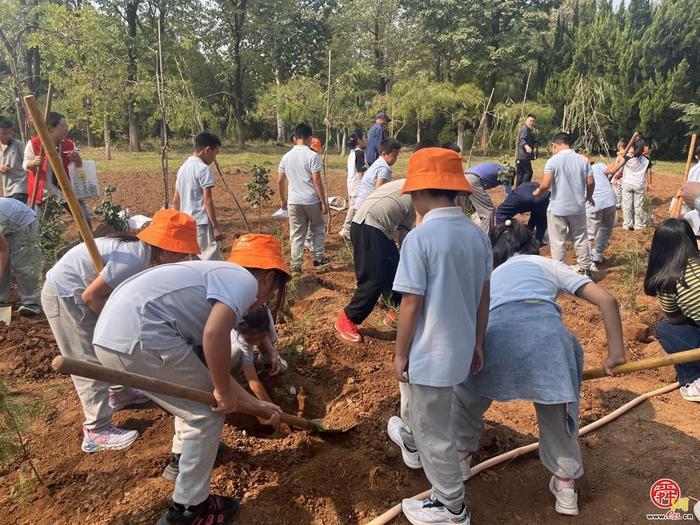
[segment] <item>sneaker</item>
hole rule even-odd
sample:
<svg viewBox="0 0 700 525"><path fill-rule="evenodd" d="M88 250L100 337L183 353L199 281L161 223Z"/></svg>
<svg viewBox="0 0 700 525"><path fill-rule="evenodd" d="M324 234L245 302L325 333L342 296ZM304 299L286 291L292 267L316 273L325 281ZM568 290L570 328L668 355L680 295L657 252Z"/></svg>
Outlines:
<svg viewBox="0 0 700 525"><path fill-rule="evenodd" d="M342 309L339 315L335 322L335 328L341 337L351 342L362 342L362 336L359 332L355 323L350 320Z"/></svg>
<svg viewBox="0 0 700 525"><path fill-rule="evenodd" d="M331 258L325 255L324 255L319 258L314 260L313 262L313 266L317 268L319 267L323 267L328 266L332 262Z"/></svg>
<svg viewBox="0 0 700 525"><path fill-rule="evenodd" d="M462 476L463 481L466 481L470 479L471 475L470 466L471 468L472 455L470 454L463 459L459 461L459 465Z"/></svg>
<svg viewBox="0 0 700 525"><path fill-rule="evenodd" d="M406 432L410 432L409 428L400 417L392 416L387 423L387 430L389 437L401 450L403 460L406 466L412 469L418 469L422 468L420 456L417 450L411 451L407 448L401 436L401 429L405 430Z"/></svg>
<svg viewBox="0 0 700 525"><path fill-rule="evenodd" d="M576 270L578 274L584 275L588 277L591 277L591 269L579 268Z"/></svg>
<svg viewBox="0 0 700 525"><path fill-rule="evenodd" d="M700 402L700 377L693 382L685 385L680 388L680 392L683 398L688 401Z"/></svg>
<svg viewBox="0 0 700 525"><path fill-rule="evenodd" d="M549 485L550 492L554 495L556 500L555 505L555 511L560 514L564 515L575 516L579 514L579 511L577 502L578 496L575 488L569 488L557 489L556 486L555 476L551 477Z"/></svg>
<svg viewBox="0 0 700 525"><path fill-rule="evenodd" d="M240 510L241 504L233 498L215 495L210 495L205 501L200 504L186 507L171 500L167 511L161 516L156 525L171 525L212 524L222 524L229 523L233 520Z"/></svg>
<svg viewBox="0 0 700 525"><path fill-rule="evenodd" d="M100 432L95 432L83 427L84 438L81 447L84 452L92 453L104 450L118 450L126 448L136 441L138 437L138 431L121 429L113 426L108 429Z"/></svg>
<svg viewBox="0 0 700 525"><path fill-rule="evenodd" d="M397 312L393 309L389 309L387 313L383 319L383 324L391 328L397 328L398 320Z"/></svg>
<svg viewBox="0 0 700 525"><path fill-rule="evenodd" d="M470 525L470 513L466 505L463 505L460 513L456 514L445 507L440 501L433 499L419 500L407 498L402 501L402 511L409 522L414 525L449 525L453 524Z"/></svg>
<svg viewBox="0 0 700 525"><path fill-rule="evenodd" d="M109 391L109 405L112 411L118 411L132 405L138 405L150 402L150 399L138 389L128 387L117 392Z"/></svg>
<svg viewBox="0 0 700 525"><path fill-rule="evenodd" d="M600 271L598 266L597 266L596 262L592 262L590 267L590 271L593 272L598 272Z"/></svg>
<svg viewBox="0 0 700 525"><path fill-rule="evenodd" d="M40 305L36 304L29 304L25 305L21 305L18 309L19 315L24 316L33 316L40 315L42 312Z"/></svg>
<svg viewBox="0 0 700 525"><path fill-rule="evenodd" d="M179 474L179 461L182 454L171 453L168 459L166 466L163 471L162 476L166 480L174 482Z"/></svg>

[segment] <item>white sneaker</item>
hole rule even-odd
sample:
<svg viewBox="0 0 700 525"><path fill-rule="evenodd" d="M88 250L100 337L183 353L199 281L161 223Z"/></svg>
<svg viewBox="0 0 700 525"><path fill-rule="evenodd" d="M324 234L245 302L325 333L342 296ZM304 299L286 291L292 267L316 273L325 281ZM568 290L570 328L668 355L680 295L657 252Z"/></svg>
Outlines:
<svg viewBox="0 0 700 525"><path fill-rule="evenodd" d="M455 514L445 507L441 502L431 499L419 500L407 498L402 501L402 511L409 522L414 525L451 525L453 524L470 525L470 512L465 504L460 513Z"/></svg>
<svg viewBox="0 0 700 525"><path fill-rule="evenodd" d="M92 431L83 427L84 439L81 447L84 452L92 453L104 450L119 450L130 446L138 437L138 431L134 430L129 430L121 429L113 426L106 430L99 432Z"/></svg>
<svg viewBox="0 0 700 525"><path fill-rule="evenodd" d="M575 489L567 488L559 490L556 487L555 477L553 475L550 480L549 487L550 491L554 495L556 500L555 505L555 511L560 514L564 515L575 516L579 514L579 511L577 502L578 496Z"/></svg>
<svg viewBox="0 0 700 525"><path fill-rule="evenodd" d="M597 266L596 262L591 262L590 269L591 272L598 272L599 270L598 266Z"/></svg>
<svg viewBox="0 0 700 525"><path fill-rule="evenodd" d="M463 459L459 461L459 465L462 476L463 481L467 481L471 477L471 473L470 468L471 467L472 455L469 455Z"/></svg>
<svg viewBox="0 0 700 525"><path fill-rule="evenodd" d="M408 432L410 432L409 427L404 423L400 417L392 416L389 420L387 426L387 431L390 438L401 450L403 460L407 467L414 469L418 469L422 468L421 460L418 451L409 451L401 438L400 430L403 429Z"/></svg>
<svg viewBox="0 0 700 525"><path fill-rule="evenodd" d="M700 377L693 382L685 385L680 388L680 392L683 398L688 401L700 402Z"/></svg>
<svg viewBox="0 0 700 525"><path fill-rule="evenodd" d="M132 405L138 405L147 403L151 400L139 390L134 388L127 387L121 390L115 392L109 391L109 398L108 402L110 407L113 411L118 411Z"/></svg>

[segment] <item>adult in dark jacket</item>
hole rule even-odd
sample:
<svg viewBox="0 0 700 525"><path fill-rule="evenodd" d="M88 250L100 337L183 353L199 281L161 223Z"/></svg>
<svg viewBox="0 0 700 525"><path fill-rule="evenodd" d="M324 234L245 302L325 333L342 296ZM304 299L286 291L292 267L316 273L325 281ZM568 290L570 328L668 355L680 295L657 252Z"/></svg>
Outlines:
<svg viewBox="0 0 700 525"><path fill-rule="evenodd" d="M375 122L369 129L367 133L367 145L365 151L365 161L367 166L371 166L374 161L378 158L381 144L386 140L386 124L392 119L383 112L379 112L376 116Z"/></svg>
<svg viewBox="0 0 700 525"><path fill-rule="evenodd" d="M518 186L523 182L527 182L531 181L533 175L532 160L537 159L537 154L536 149L540 144L533 131L537 117L533 114L528 114L524 124L520 130L518 138L518 142L516 160L516 186Z"/></svg>
<svg viewBox="0 0 700 525"><path fill-rule="evenodd" d="M539 187L539 184L535 182L524 182L509 193L505 200L496 210L495 223L500 224L520 213L530 213L530 218L527 226L530 230L535 232L535 237L538 243L542 244L547 227L547 209L549 205L550 197L549 190L537 198L532 195L535 189Z"/></svg>

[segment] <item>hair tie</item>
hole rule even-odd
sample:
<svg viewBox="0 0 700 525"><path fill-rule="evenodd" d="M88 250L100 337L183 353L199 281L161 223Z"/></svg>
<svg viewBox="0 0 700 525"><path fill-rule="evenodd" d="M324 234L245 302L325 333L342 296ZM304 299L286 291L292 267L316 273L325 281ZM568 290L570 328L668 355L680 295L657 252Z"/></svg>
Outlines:
<svg viewBox="0 0 700 525"><path fill-rule="evenodd" d="M512 221L509 219L505 221L505 225L506 227L510 227L512 225Z"/></svg>

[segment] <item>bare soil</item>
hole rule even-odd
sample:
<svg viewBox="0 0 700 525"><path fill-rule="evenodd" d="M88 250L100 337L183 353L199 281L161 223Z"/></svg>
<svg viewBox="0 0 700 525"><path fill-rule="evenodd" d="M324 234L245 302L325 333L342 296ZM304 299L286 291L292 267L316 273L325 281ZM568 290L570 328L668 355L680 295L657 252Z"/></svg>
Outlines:
<svg viewBox="0 0 700 525"><path fill-rule="evenodd" d="M280 351L290 364L288 374L265 382L274 398L286 410L310 418L325 417L327 426L344 427L357 422L357 427L343 435L321 436L305 432L273 433L249 418L229 415L222 438L226 445L213 472L212 491L244 500L238 524L362 524L397 503L428 488L423 472L407 470L385 431L386 420L399 409L398 387L391 374L394 333L380 322L384 313L379 307L364 324L365 342L354 346L337 338L332 327L336 315L349 299L355 284L350 252L336 235L345 213L334 213L327 249L335 262L328 268L315 272L309 263L291 291L291 320L280 327ZM36 484L28 491L17 490L26 467L19 458L0 466L0 522L27 524L153 524L167 504L173 485L160 477L170 449L173 426L171 416L154 405L115 413L115 424L141 432L139 440L127 450L88 455L80 451L82 413L70 379L51 372L50 361L58 353L46 320L14 317L11 327L0 326L0 370L18 396L42 400L42 408L31 428L25 429L32 456L47 488ZM685 496L699 497L700 405L683 401L677 391L650 400L613 423L581 439L586 471L579 483L581 513L578 524L646 524L645 513L658 511L649 501L649 488L656 479L668 477L679 483ZM547 486L549 475L534 453L489 470L466 483L466 492L475 524L563 524L575 521L556 515ZM617 228L607 255L613 261L600 276L600 282L618 296L622 304L630 359L663 354L650 329L661 317L655 300L643 296L638 281L630 280L615 257L624 250L648 250L650 232L627 232ZM636 396L676 380L670 368L632 375L586 382L582 388L581 425L590 423ZM489 412L477 462L538 439L534 409L527 403L495 404ZM586 350L586 367L600 366L606 353L606 340L600 313L580 300L561 299L566 325L578 336ZM161 177L150 172L127 177L101 173L102 182L117 185L115 200L136 213L151 214L163 205ZM658 174L652 195L656 222L667 216L668 202L680 183L679 176ZM216 187L215 198L227 234L244 231L238 212L221 186ZM287 223L270 218L276 202L264 209L263 231L278 233L287 245ZM241 200L247 176L239 170L227 170L226 178ZM344 173L330 174L330 195L344 195ZM537 327L523 327L523 337L537 337ZM257 225L257 211L246 208L251 222ZM501 191L492 192L497 201Z"/></svg>

